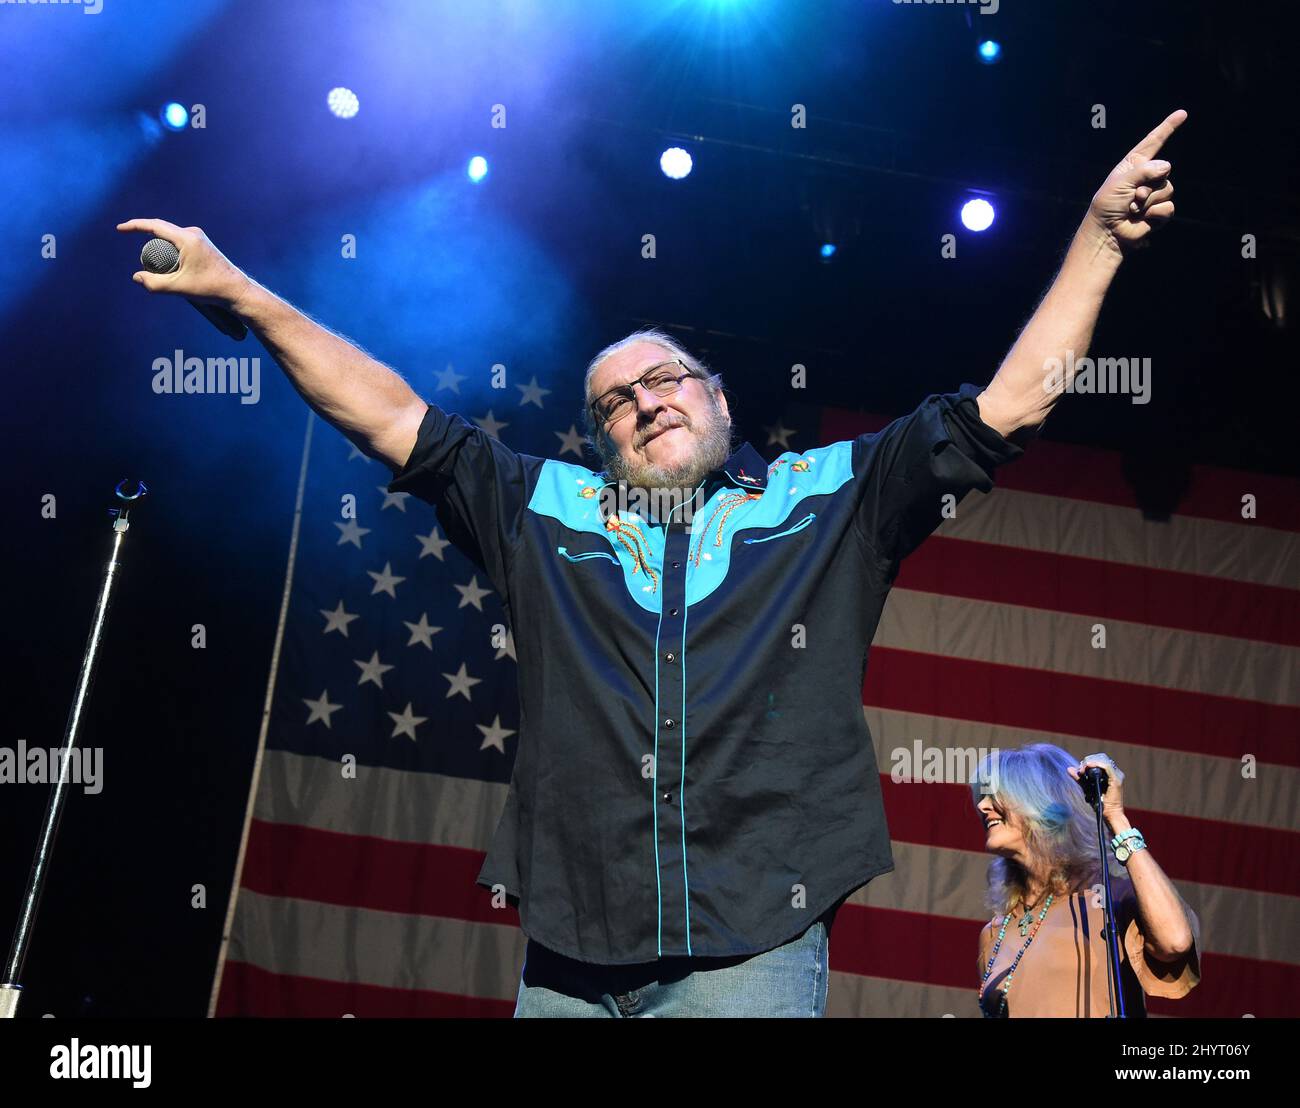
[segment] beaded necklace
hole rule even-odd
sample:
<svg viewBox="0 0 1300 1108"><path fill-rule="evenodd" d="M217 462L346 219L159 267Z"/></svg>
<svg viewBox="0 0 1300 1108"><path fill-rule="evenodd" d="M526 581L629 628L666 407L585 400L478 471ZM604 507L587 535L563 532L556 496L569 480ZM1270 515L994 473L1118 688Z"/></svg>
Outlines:
<svg viewBox="0 0 1300 1108"><path fill-rule="evenodd" d="M1028 936L1014 960L1000 989L1000 1001L997 1013L990 1013L985 1010L983 1000L984 989L1003 941L1007 927L1013 917L1013 913L1009 912L1005 915L979 988L978 995L981 1011L988 1019L1002 1016L1006 1009L1007 997L1015 971L1034 938L1053 900L1053 895L1049 894ZM1025 926L1022 922L1020 934L1025 935ZM1027 913L1025 920L1029 918Z"/></svg>

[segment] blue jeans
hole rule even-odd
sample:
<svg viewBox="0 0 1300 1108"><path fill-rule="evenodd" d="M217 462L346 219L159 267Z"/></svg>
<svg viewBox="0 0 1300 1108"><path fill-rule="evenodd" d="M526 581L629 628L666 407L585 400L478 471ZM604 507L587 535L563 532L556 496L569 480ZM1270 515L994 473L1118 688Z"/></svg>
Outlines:
<svg viewBox="0 0 1300 1108"><path fill-rule="evenodd" d="M668 957L649 963L621 966L605 966L576 961L528 939L514 1017L822 1017L826 1006L828 970L828 926L824 918L814 922L803 934L767 952L723 958Z"/></svg>

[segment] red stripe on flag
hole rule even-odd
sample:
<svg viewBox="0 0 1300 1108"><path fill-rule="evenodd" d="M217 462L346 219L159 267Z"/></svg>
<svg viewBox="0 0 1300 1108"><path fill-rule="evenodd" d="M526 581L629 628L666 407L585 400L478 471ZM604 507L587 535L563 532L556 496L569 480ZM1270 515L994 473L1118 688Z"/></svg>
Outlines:
<svg viewBox="0 0 1300 1108"><path fill-rule="evenodd" d="M469 997L427 990L400 989L352 982L341 982L269 972L247 963L230 960L226 961L215 1016L219 1017L340 1017L348 1013L359 1018L510 1018L514 1014L515 1001Z"/></svg>
<svg viewBox="0 0 1300 1108"><path fill-rule="evenodd" d="M486 853L447 845L411 843L319 830L296 825L252 819L241 885L258 893L375 910L505 925L518 926L518 911L512 907L492 909L490 891L474 884Z"/></svg>
<svg viewBox="0 0 1300 1108"><path fill-rule="evenodd" d="M1262 892L1300 895L1300 834L1284 830L1126 808L1132 823L1141 828L1154 855L1171 878ZM894 782L886 771L880 778L891 839L922 845L983 853L985 838L967 785L915 782ZM983 865L980 859L972 857L971 865Z"/></svg>
<svg viewBox="0 0 1300 1108"><path fill-rule="evenodd" d="M1122 453L1060 442L1040 441L1033 442L1022 459L999 468L995 480L998 487L1132 508L1140 506L1125 473ZM1174 509L1178 515L1295 532L1300 531L1300 482L1292 478L1215 467L1191 466L1186 475L1187 484ZM879 430L892 421L885 417L839 409L823 409L818 439L823 444L853 439L860 434ZM1242 497L1249 493L1256 497L1257 519L1242 519Z"/></svg>
<svg viewBox="0 0 1300 1108"><path fill-rule="evenodd" d="M946 917L849 904L845 904L836 915L829 944L830 969L840 972L970 990L971 1005L976 1005L978 945L981 923ZM1300 985L1300 966L1210 954L1201 957L1202 981L1184 999L1151 1002L1151 1010L1185 1017L1202 1016L1237 1017L1247 1012L1263 1017L1293 1017L1300 1007L1295 999Z"/></svg>
<svg viewBox="0 0 1300 1108"><path fill-rule="evenodd" d="M1260 762L1300 767L1300 708L1084 676L872 646L861 698L864 705L1076 736L1090 744L1117 742L1237 759L1250 754Z"/></svg>
<svg viewBox="0 0 1300 1108"><path fill-rule="evenodd" d="M933 535L903 562L895 586L907 589L1132 622L1194 632L1228 636L1292 646L1300 645L1300 590L1230 580Z"/></svg>

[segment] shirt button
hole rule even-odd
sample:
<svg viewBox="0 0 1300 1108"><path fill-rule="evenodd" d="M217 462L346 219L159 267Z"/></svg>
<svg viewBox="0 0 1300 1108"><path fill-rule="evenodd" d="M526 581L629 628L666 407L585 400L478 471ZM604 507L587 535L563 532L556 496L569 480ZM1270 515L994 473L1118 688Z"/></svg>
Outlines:
<svg viewBox="0 0 1300 1108"><path fill-rule="evenodd" d="M676 656L673 652L669 652L664 655L664 660L670 663L675 661Z"/></svg>
<svg viewBox="0 0 1300 1108"><path fill-rule="evenodd" d="M670 616L678 616L678 608L674 607L670 609Z"/></svg>
<svg viewBox="0 0 1300 1108"><path fill-rule="evenodd" d="M676 569L680 568L680 562L674 561L671 568Z"/></svg>
<svg viewBox="0 0 1300 1108"><path fill-rule="evenodd" d="M663 800L666 802L671 803L672 799L672 794L669 792L665 792L663 795Z"/></svg>
<svg viewBox="0 0 1300 1108"><path fill-rule="evenodd" d="M671 718L665 718L663 722L665 728L672 728L674 725L674 720Z"/></svg>

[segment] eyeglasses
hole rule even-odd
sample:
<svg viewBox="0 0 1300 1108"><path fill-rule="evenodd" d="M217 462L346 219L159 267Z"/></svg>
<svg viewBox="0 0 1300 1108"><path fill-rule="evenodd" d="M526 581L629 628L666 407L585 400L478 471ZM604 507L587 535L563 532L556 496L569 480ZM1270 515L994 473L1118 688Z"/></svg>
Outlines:
<svg viewBox="0 0 1300 1108"><path fill-rule="evenodd" d="M622 419L636 407L636 398L633 386L639 384L648 391L658 396L668 396L678 391L683 380L694 375L678 357L649 367L635 382L609 390L591 404L591 410L606 428ZM679 375L672 372L671 366L680 366L685 372Z"/></svg>

